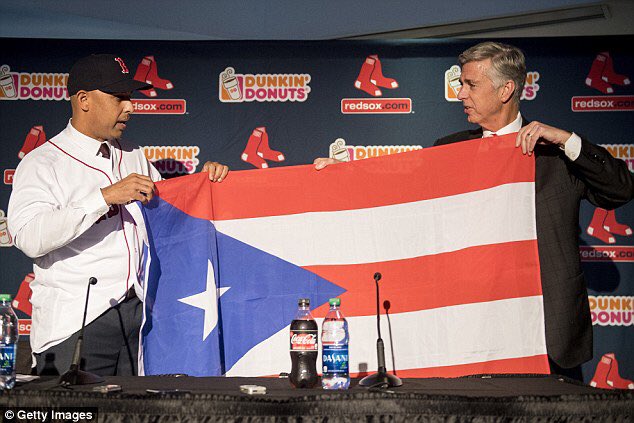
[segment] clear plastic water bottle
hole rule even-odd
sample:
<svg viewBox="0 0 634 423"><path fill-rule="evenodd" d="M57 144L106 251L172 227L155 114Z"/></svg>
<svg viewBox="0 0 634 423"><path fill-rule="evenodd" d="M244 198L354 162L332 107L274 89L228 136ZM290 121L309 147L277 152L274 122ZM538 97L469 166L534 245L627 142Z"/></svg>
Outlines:
<svg viewBox="0 0 634 423"><path fill-rule="evenodd" d="M16 374L17 342L18 342L18 319L11 305L11 295L5 294L0 294L0 323L1 327L0 352L0 389L11 389L15 386Z"/></svg>
<svg viewBox="0 0 634 423"><path fill-rule="evenodd" d="M329 300L330 308L324 320L322 327L322 389L348 389L350 384L348 346L349 340L348 324L340 309L340 298L333 298Z"/></svg>

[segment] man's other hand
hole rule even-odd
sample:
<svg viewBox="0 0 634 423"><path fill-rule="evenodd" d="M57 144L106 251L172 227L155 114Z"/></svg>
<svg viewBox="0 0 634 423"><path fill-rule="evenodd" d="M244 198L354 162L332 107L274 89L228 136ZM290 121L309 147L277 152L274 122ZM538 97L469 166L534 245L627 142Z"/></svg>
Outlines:
<svg viewBox="0 0 634 423"><path fill-rule="evenodd" d="M328 166L333 164L342 163L342 161L331 158L318 158L314 160L315 170L320 170Z"/></svg>
<svg viewBox="0 0 634 423"><path fill-rule="evenodd" d="M533 121L519 130L516 140L516 147L521 147L523 155L524 154L532 155L536 144L552 144L563 147L563 146L572 134L564 130L560 129L535 121Z"/></svg>
<svg viewBox="0 0 634 423"><path fill-rule="evenodd" d="M133 173L116 183L101 189L104 200L109 205L121 205L128 204L134 201L139 201L146 205L150 201L153 196L155 186L150 177Z"/></svg>
<svg viewBox="0 0 634 423"><path fill-rule="evenodd" d="M209 176L209 180L213 182L222 182L228 174L229 170L228 166L220 164L221 163L207 161L203 167L202 172L207 172Z"/></svg>

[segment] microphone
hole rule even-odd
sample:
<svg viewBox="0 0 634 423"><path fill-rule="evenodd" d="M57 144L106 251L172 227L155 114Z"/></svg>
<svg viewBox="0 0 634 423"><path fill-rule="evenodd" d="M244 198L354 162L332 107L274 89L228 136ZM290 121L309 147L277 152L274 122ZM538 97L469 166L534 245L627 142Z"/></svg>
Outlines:
<svg viewBox="0 0 634 423"><path fill-rule="evenodd" d="M391 307L391 303L388 299L383 302L383 306L387 320L389 337L390 343L390 347L392 362L393 369L392 374L396 375L396 370L394 349L392 332L390 316L389 311Z"/></svg>
<svg viewBox="0 0 634 423"><path fill-rule="evenodd" d="M364 386L370 388L378 388L397 387L402 385L401 379L394 375L387 373L385 363L384 343L382 339L380 330L379 285L378 283L382 276L378 271L374 275L374 279L376 286L376 303L377 325L377 332L378 336L377 341L377 365L378 369L377 373L372 374L365 377L359 382L359 386Z"/></svg>
<svg viewBox="0 0 634 423"><path fill-rule="evenodd" d="M84 331L86 320L90 289L90 285L95 285L98 280L94 277L90 277L87 289L86 299L81 330L75 346L73 357L68 371L61 375L58 384L65 387L73 385L83 385L103 382L105 379L98 375L86 371L80 370L81 355L83 343Z"/></svg>

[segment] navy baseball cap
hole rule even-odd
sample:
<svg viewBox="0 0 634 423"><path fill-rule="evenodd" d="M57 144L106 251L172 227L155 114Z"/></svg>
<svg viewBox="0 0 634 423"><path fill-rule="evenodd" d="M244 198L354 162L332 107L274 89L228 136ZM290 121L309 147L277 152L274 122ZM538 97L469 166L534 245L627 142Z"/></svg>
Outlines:
<svg viewBox="0 0 634 423"><path fill-rule="evenodd" d="M122 58L111 54L94 54L78 60L71 68L68 79L67 86L69 96L75 95L78 91L83 90L88 91L99 90L106 93L116 93L131 92L137 90L151 89L152 85L142 81L137 81L132 78L127 67Z"/></svg>

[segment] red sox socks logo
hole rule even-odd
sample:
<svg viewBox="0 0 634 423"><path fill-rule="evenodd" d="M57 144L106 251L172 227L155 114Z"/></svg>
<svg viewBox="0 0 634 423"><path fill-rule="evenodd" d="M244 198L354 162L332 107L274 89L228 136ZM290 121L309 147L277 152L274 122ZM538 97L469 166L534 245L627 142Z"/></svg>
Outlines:
<svg viewBox="0 0 634 423"><path fill-rule="evenodd" d="M609 211L601 208L596 208L592 219L587 229L588 234L602 241L607 244L614 244L616 241L613 235L630 236L632 235L632 229L627 225L616 222L615 211L613 210Z"/></svg>
<svg viewBox="0 0 634 423"><path fill-rule="evenodd" d="M13 300L12 304L13 308L21 311L30 316L32 315L32 305L30 301L32 293L30 286L30 284L34 279L34 273L30 273L25 276L19 287L18 291Z"/></svg>
<svg viewBox="0 0 634 423"><path fill-rule="evenodd" d="M618 74L614 71L613 60L608 51L598 54L594 60L585 82L587 86L594 88L605 94L612 94L614 91L610 84L614 84L624 86L630 84L630 79L624 75Z"/></svg>
<svg viewBox="0 0 634 423"><path fill-rule="evenodd" d="M253 131L241 156L241 159L246 162L251 164L257 168L268 168L267 160L278 162L286 160L284 154L270 148L268 135L265 127L256 127Z"/></svg>
<svg viewBox="0 0 634 423"><path fill-rule="evenodd" d="M46 135L43 129L43 126L33 126L27 135L24 142L22 148L18 151L18 156L21 160L27 154L39 146L46 142Z"/></svg>
<svg viewBox="0 0 634 423"><path fill-rule="evenodd" d="M140 92L149 97L156 97L157 93L155 89L170 90L174 87L170 80L159 78L157 64L154 56L145 56L138 66L133 80L144 82L154 85L152 89L144 90L140 90Z"/></svg>
<svg viewBox="0 0 634 423"><path fill-rule="evenodd" d="M391 89L398 88L398 82L394 79L386 77L383 75L381 63L377 55L370 55L365 60L362 66L359 74L355 82L355 87L375 97L381 96L382 92L378 87Z"/></svg>
<svg viewBox="0 0 634 423"><path fill-rule="evenodd" d="M590 385L597 388L610 389L634 389L634 383L630 380L622 378L619 373L617 360L614 353L608 353L603 355L597 366L595 373L590 383Z"/></svg>
<svg viewBox="0 0 634 423"><path fill-rule="evenodd" d="M18 153L18 158L20 159L24 158L27 154L47 141L46 135L44 131L43 126L37 125L31 128L27 134L23 143L23 144ZM4 184L11 185L13 181L13 177L15 173L15 169L4 169ZM2 244L0 241L0 245Z"/></svg>

